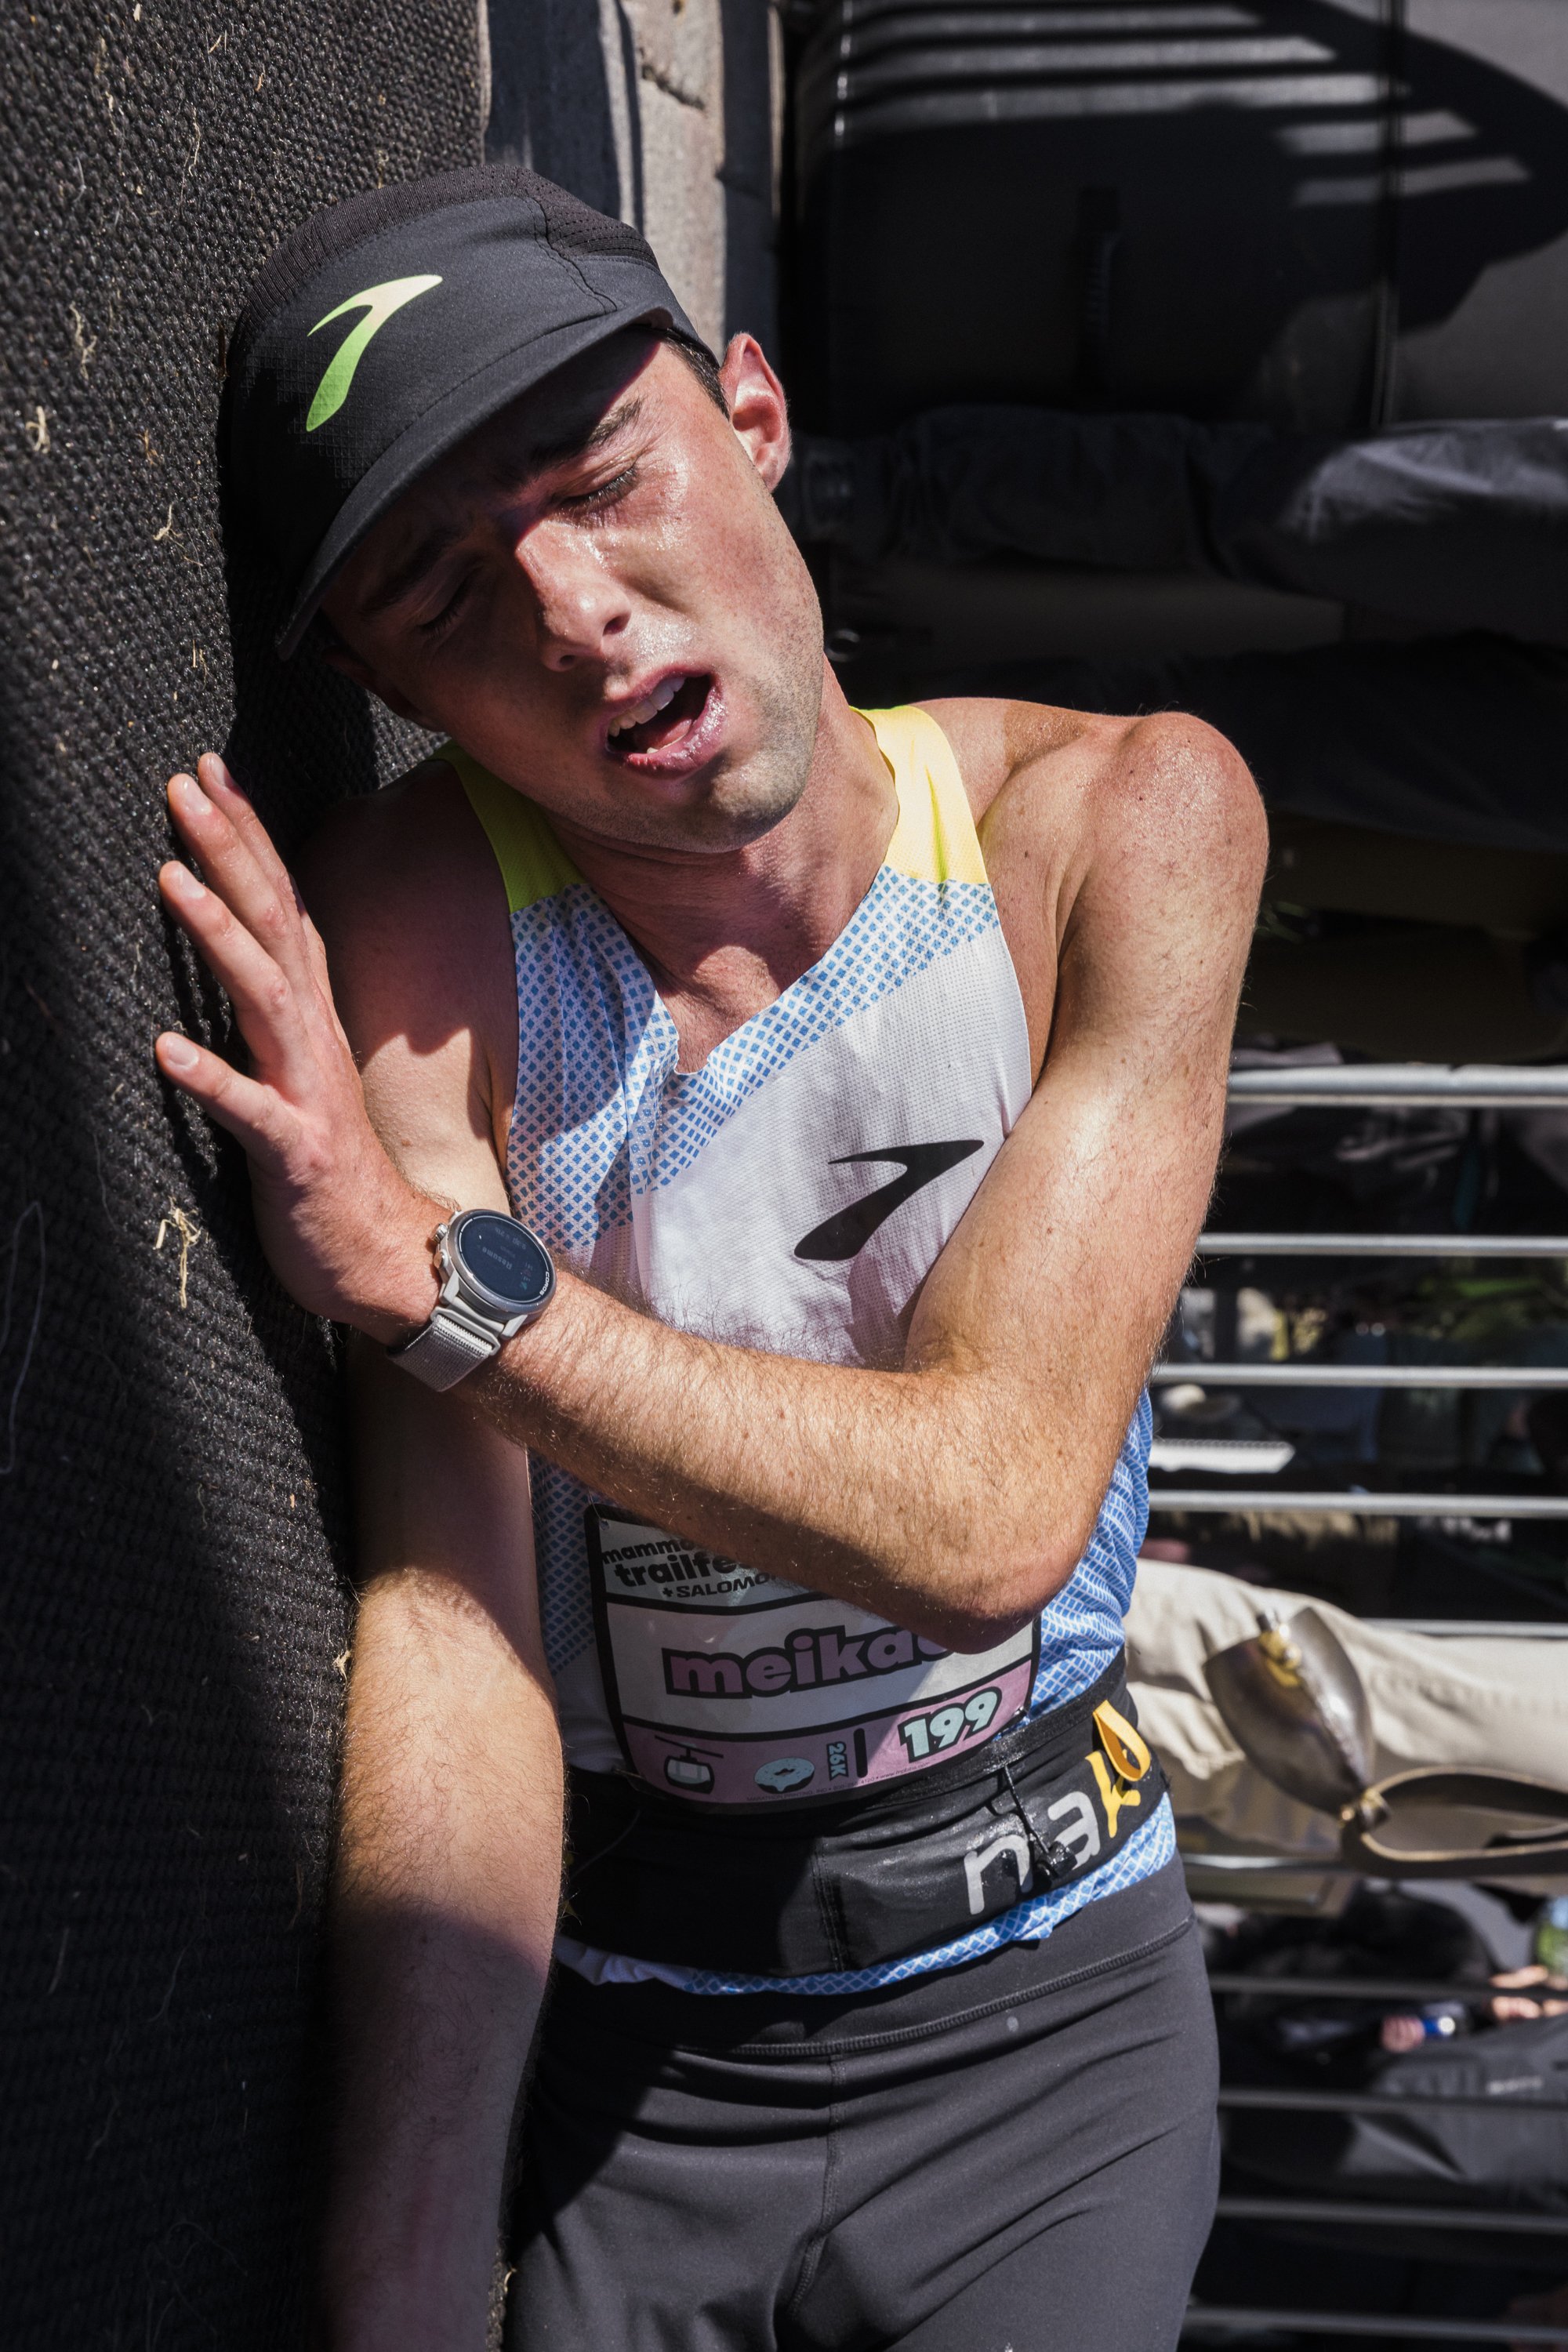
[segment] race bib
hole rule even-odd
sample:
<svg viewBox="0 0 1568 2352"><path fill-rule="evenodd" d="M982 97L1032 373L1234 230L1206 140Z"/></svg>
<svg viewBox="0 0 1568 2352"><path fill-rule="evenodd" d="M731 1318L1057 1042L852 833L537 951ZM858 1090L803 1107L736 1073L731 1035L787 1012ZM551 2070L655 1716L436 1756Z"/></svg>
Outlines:
<svg viewBox="0 0 1568 2352"><path fill-rule="evenodd" d="M600 1505L585 1517L600 1662L610 1715L627 1762L646 1780L671 1794L714 1802L753 1805L782 1798L840 1796L926 1769L996 1735L1026 1708L1037 1662L1037 1618L983 1655L955 1654L868 1613L738 1564Z"/></svg>

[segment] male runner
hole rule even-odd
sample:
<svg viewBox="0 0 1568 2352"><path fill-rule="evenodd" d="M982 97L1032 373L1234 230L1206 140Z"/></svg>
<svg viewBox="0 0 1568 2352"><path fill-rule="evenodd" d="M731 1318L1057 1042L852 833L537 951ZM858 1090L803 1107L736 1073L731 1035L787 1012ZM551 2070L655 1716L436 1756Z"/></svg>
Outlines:
<svg viewBox="0 0 1568 2352"><path fill-rule="evenodd" d="M902 2347L906 2352L1153 2352L1174 2344L1214 2188L1213 2031L1162 1787L1121 1679L1121 1623L1146 1509L1144 1378L1197 1234L1217 1148L1229 1036L1264 851L1258 806L1236 755L1204 727L984 702L858 715L826 668L812 584L771 499L790 449L782 388L750 336L714 370L639 238L524 172L465 173L359 199L308 225L263 273L232 349L229 464L291 585L284 651L315 629L328 658L447 742L396 788L330 821L304 876L318 938L256 816L216 758L169 785L176 826L205 877L167 865L164 897L233 997L250 1071L166 1033L159 1065L245 1144L265 1246L298 1301L355 1328L361 1562L336 1900L341 2102L324 2278L334 2347L479 2352L510 2128L554 1948L559 1957L527 2103L508 2342L598 2352ZM573 1779L565 1909L560 1919L563 1750Z"/></svg>

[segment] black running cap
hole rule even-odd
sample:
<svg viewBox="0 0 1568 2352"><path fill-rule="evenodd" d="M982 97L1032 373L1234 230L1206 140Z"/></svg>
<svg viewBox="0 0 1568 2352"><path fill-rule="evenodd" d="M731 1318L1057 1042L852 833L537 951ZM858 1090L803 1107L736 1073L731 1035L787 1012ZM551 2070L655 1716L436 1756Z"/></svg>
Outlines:
<svg viewBox="0 0 1568 2352"><path fill-rule="evenodd" d="M335 572L381 517L424 471L507 404L593 345L634 323L670 331L703 349L641 236L521 166L465 168L363 194L312 217L271 257L249 293L229 352L226 460L231 488L259 531L287 585L287 616L276 640L281 656L295 652Z"/></svg>

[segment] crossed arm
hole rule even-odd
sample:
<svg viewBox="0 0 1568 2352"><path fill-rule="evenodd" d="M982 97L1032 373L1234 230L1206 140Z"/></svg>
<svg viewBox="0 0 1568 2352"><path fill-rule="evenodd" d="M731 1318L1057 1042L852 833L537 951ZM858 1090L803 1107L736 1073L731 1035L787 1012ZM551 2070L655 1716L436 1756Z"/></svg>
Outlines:
<svg viewBox="0 0 1568 2352"><path fill-rule="evenodd" d="M1058 966L1049 1057L1033 1099L923 1288L900 1369L847 1370L718 1345L661 1325L567 1275L550 1314L465 1384L464 1400L519 1448L534 1448L675 1533L868 1608L956 1648L981 1649L1044 1604L1077 1565L1200 1223L1220 1134L1226 1055L1261 861L1262 826L1246 772L1216 738L1147 722L1110 757L1053 950ZM322 950L257 818L214 761L203 764L208 793L176 779L171 803L212 885L165 867L165 896L229 991L253 1061L247 1076L183 1039L160 1039L162 1065L247 1146L264 1244L300 1303L389 1342L424 1322L437 1297L429 1236L447 1204L505 1206L489 1109L476 1100L475 1050L416 1051L417 998L431 983L388 892L378 914L343 904L338 927L350 1021L371 1049L362 1072L336 1016Z"/></svg>

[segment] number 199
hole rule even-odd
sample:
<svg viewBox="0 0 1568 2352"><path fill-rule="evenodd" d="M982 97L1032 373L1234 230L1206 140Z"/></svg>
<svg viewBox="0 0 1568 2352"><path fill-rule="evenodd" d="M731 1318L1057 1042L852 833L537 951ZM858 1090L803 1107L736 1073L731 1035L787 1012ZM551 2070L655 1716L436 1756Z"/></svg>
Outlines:
<svg viewBox="0 0 1568 2352"><path fill-rule="evenodd" d="M984 1732L993 1721L1002 1700L1000 1689L990 1687L975 1693L961 1704L953 1702L926 1715L911 1717L900 1725L900 1733L911 1761L918 1761L952 1748L966 1734L973 1736Z"/></svg>

